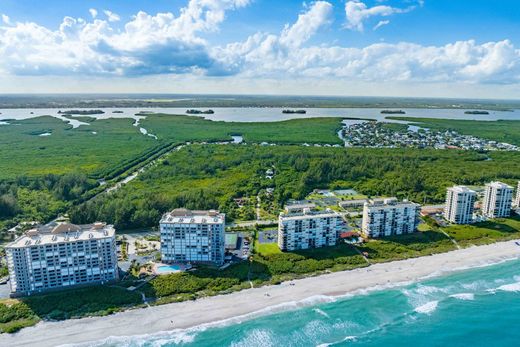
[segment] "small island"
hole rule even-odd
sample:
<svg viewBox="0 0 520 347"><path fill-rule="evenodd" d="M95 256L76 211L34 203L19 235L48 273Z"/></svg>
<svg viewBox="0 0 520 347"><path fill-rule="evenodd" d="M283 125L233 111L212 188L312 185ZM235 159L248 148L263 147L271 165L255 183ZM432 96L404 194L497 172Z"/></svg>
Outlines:
<svg viewBox="0 0 520 347"><path fill-rule="evenodd" d="M76 110L58 111L58 114L79 115L87 115L104 114L105 112L99 109L93 109L91 110Z"/></svg>
<svg viewBox="0 0 520 347"><path fill-rule="evenodd" d="M191 109L189 109L185 112L188 114L214 114L214 111L211 109L203 111L201 110Z"/></svg>
<svg viewBox="0 0 520 347"><path fill-rule="evenodd" d="M489 115L489 112L487 111L479 110L475 110L473 111L467 111L463 112L466 114L475 115Z"/></svg>
<svg viewBox="0 0 520 347"><path fill-rule="evenodd" d="M120 114L125 113L123 111L119 110L115 110L111 113L118 114Z"/></svg>
<svg viewBox="0 0 520 347"><path fill-rule="evenodd" d="M379 113L384 114L406 114L406 112L402 110L383 110Z"/></svg>
<svg viewBox="0 0 520 347"><path fill-rule="evenodd" d="M295 110L285 109L281 112L284 114L306 114L306 110Z"/></svg>

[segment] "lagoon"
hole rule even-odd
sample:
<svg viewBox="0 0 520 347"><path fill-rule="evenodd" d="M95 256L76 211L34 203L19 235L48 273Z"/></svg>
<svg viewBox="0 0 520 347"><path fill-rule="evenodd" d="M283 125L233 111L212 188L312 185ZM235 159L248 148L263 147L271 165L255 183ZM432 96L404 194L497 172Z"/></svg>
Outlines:
<svg viewBox="0 0 520 347"><path fill-rule="evenodd" d="M259 122L271 122L299 118L326 117L359 118L368 118L380 121L391 115L380 114L381 108L307 108L307 114L282 114L283 108L249 107L222 108L212 108L215 114L203 115L204 118L216 121ZM467 120L483 120L488 121L501 120L520 120L520 109L509 111L491 111L486 115L465 114L466 109L441 109L412 108L403 110L407 113L403 116L410 117L456 119ZM152 113L179 114L186 115L186 108L100 108L106 113L87 116L98 119L117 118L131 118L137 121L147 114L136 115L141 112ZM24 108L22 109L0 109L0 120L33 118L44 115L50 115L71 123L75 127L85 123L71 117L64 117L58 114L59 109L55 108L45 109ZM123 113L112 113L117 110Z"/></svg>

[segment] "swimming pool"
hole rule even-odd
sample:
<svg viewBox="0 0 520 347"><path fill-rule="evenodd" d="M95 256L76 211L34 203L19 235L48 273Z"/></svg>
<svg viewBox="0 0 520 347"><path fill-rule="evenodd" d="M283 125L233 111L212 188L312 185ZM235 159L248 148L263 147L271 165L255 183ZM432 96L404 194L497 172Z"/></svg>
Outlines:
<svg viewBox="0 0 520 347"><path fill-rule="evenodd" d="M164 273L168 273L181 271L181 267L178 265L160 265L162 266L158 266L156 272L160 274Z"/></svg>

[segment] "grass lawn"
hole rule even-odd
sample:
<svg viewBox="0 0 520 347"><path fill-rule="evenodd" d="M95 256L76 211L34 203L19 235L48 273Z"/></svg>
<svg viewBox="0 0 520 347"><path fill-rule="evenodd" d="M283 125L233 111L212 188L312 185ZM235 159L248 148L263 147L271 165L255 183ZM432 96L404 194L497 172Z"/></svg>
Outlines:
<svg viewBox="0 0 520 347"><path fill-rule="evenodd" d="M469 225L453 225L443 228L444 231L459 243L463 247L474 245L479 245L488 244L499 241L520 238L520 217L518 216L508 218L502 218Z"/></svg>
<svg viewBox="0 0 520 347"><path fill-rule="evenodd" d="M257 241L255 241L255 252L261 255L265 255L268 256L268 255L281 253L281 251L279 248L277 243L260 243Z"/></svg>

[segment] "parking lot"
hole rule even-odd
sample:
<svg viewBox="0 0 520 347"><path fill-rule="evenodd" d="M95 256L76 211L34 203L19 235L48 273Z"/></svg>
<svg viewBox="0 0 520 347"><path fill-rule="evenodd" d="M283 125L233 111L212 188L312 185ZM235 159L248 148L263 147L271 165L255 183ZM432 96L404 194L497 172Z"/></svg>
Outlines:
<svg viewBox="0 0 520 347"><path fill-rule="evenodd" d="M237 237L236 248L234 249L230 248L226 249L226 261L235 261L248 259L250 255L251 251L251 242L249 233L238 232Z"/></svg>
<svg viewBox="0 0 520 347"><path fill-rule="evenodd" d="M277 229L273 229L271 230L263 230L258 232L258 242L263 243L276 243L277 241L278 233Z"/></svg>

